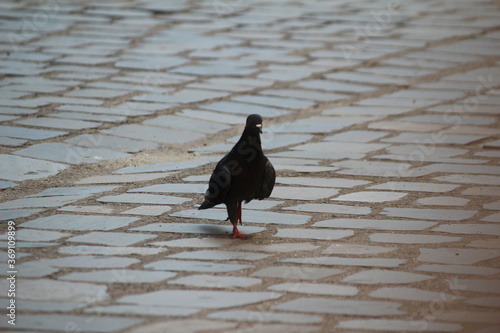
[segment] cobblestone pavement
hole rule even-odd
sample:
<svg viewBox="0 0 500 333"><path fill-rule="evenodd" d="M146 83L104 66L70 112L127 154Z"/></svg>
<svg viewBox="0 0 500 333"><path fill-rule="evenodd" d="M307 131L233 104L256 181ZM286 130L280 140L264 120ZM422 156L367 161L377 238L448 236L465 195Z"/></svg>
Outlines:
<svg viewBox="0 0 500 333"><path fill-rule="evenodd" d="M0 330L7 332L344 332L500 332L500 3L496 1L245 1L234 0L180 1L139 0L103 2L46 0L0 2L0 148L1 308ZM223 207L198 212L212 167L240 136L245 116L255 112L265 116L263 146L277 170L277 184L270 199L245 205L241 232L253 235L249 240L233 240ZM15 228L15 261L6 261L13 249Z"/></svg>

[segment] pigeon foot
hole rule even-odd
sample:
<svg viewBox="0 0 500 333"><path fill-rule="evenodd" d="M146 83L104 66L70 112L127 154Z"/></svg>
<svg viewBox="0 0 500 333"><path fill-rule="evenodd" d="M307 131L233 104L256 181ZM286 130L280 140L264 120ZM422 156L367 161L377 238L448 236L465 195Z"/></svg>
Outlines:
<svg viewBox="0 0 500 333"><path fill-rule="evenodd" d="M244 234L240 233L237 227L237 221L234 225L233 223L233 238L243 239L247 239L251 236Z"/></svg>

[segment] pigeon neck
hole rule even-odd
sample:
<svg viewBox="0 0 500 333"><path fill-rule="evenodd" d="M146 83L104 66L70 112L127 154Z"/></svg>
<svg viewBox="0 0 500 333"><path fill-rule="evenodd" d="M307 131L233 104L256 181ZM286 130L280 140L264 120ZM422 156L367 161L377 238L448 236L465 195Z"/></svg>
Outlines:
<svg viewBox="0 0 500 333"><path fill-rule="evenodd" d="M247 144L252 147L258 150L258 151L262 151L260 133L258 128L252 127L246 127L240 139L240 142L246 141Z"/></svg>

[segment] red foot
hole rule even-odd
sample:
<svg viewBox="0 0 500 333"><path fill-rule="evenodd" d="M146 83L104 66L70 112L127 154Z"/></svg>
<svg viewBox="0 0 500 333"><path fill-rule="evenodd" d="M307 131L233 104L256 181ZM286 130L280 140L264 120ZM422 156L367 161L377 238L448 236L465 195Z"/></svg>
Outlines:
<svg viewBox="0 0 500 333"><path fill-rule="evenodd" d="M236 223L234 224L233 225L233 238L246 239L250 237L249 235L244 234L240 233L238 229L237 228L237 223Z"/></svg>

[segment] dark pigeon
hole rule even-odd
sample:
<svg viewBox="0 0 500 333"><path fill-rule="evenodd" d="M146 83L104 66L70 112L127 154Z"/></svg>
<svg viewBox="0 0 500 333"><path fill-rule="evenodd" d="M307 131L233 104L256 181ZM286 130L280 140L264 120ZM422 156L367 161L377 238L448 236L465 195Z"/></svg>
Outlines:
<svg viewBox="0 0 500 333"><path fill-rule="evenodd" d="M252 114L247 117L246 126L239 140L227 155L220 160L216 166L211 176L208 189L205 194L205 200L198 209L207 209L219 204L223 203L227 206L228 218L233 225L233 238L248 238L248 235L242 234L238 231L237 224L238 222L242 223L242 219L241 206L243 201L247 203L254 199L261 200L270 196L275 184L275 169L269 160L264 156L261 145L260 133L262 133L262 117L257 114Z"/></svg>

